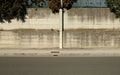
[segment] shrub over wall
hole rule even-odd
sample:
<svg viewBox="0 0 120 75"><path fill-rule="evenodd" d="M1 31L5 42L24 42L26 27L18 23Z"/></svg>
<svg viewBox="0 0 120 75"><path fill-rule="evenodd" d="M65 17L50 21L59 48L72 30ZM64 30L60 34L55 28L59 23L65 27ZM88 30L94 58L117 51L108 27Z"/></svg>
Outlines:
<svg viewBox="0 0 120 75"><path fill-rule="evenodd" d="M64 8L68 10L71 8L72 8L73 3L77 2L77 0L63 0L63 7L61 7L61 0L49 0L49 4L50 10L51 8L53 13L58 13L60 8Z"/></svg>
<svg viewBox="0 0 120 75"><path fill-rule="evenodd" d="M116 15L117 18L120 18L120 0L107 0L107 4L111 11L112 12Z"/></svg>
<svg viewBox="0 0 120 75"><path fill-rule="evenodd" d="M27 11L26 8L34 5L34 6L38 7L42 7L40 3L43 2L43 3L46 1L42 0L0 0L0 22L5 22L6 21L11 22L11 19L15 19L16 18L18 20L22 20L24 22L26 17L25 16L27 15ZM73 3L77 1L78 0L63 0L63 7L61 7L61 0L49 0L49 5L51 10L52 8L53 13L55 13L59 12L59 9L62 8L70 9L71 8Z"/></svg>

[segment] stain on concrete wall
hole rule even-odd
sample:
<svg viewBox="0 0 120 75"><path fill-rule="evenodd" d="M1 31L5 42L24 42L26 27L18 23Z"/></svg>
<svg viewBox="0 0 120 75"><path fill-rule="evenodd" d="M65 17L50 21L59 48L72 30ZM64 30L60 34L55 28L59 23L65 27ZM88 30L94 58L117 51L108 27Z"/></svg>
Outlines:
<svg viewBox="0 0 120 75"><path fill-rule="evenodd" d="M113 13L112 14L108 8L72 8L74 9L70 9L70 10L65 12L65 29L74 29L89 28L95 28L99 29L103 28L107 29L105 28L120 28L120 19L117 19Z"/></svg>
<svg viewBox="0 0 120 75"><path fill-rule="evenodd" d="M56 15L51 13L51 10L47 8L30 8L26 11L28 11L28 16L27 14L28 18L33 19L46 19L51 17L52 15L52 18L57 18L55 16L59 15L58 14Z"/></svg>

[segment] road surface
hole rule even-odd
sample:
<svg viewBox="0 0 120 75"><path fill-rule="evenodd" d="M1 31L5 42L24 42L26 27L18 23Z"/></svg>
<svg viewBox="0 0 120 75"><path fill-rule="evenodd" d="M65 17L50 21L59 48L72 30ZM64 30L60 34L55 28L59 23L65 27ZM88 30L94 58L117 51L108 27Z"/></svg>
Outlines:
<svg viewBox="0 0 120 75"><path fill-rule="evenodd" d="M70 58L66 57L1 57L0 60L0 75L120 75L120 57L68 57Z"/></svg>

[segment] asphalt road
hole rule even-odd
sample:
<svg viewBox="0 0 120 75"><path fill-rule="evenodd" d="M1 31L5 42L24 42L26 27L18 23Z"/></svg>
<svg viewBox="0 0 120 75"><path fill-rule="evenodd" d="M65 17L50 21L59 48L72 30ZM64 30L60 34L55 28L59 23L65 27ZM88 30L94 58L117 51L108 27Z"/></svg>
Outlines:
<svg viewBox="0 0 120 75"><path fill-rule="evenodd" d="M42 57L1 57L0 60L0 75L120 75L120 57L69 57L71 58L63 57L47 57L49 58L45 57L41 58Z"/></svg>

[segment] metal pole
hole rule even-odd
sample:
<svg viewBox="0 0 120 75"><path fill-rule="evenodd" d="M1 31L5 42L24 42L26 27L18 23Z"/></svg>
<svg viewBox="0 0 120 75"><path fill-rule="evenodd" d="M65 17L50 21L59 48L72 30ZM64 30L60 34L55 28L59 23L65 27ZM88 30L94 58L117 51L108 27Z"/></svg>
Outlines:
<svg viewBox="0 0 120 75"><path fill-rule="evenodd" d="M60 38L59 36L60 39L59 44L60 44L59 48L62 49L63 47L63 24L64 26L63 19L63 1L61 0L61 4L60 15L60 34L59 32L60 36L59 34Z"/></svg>

